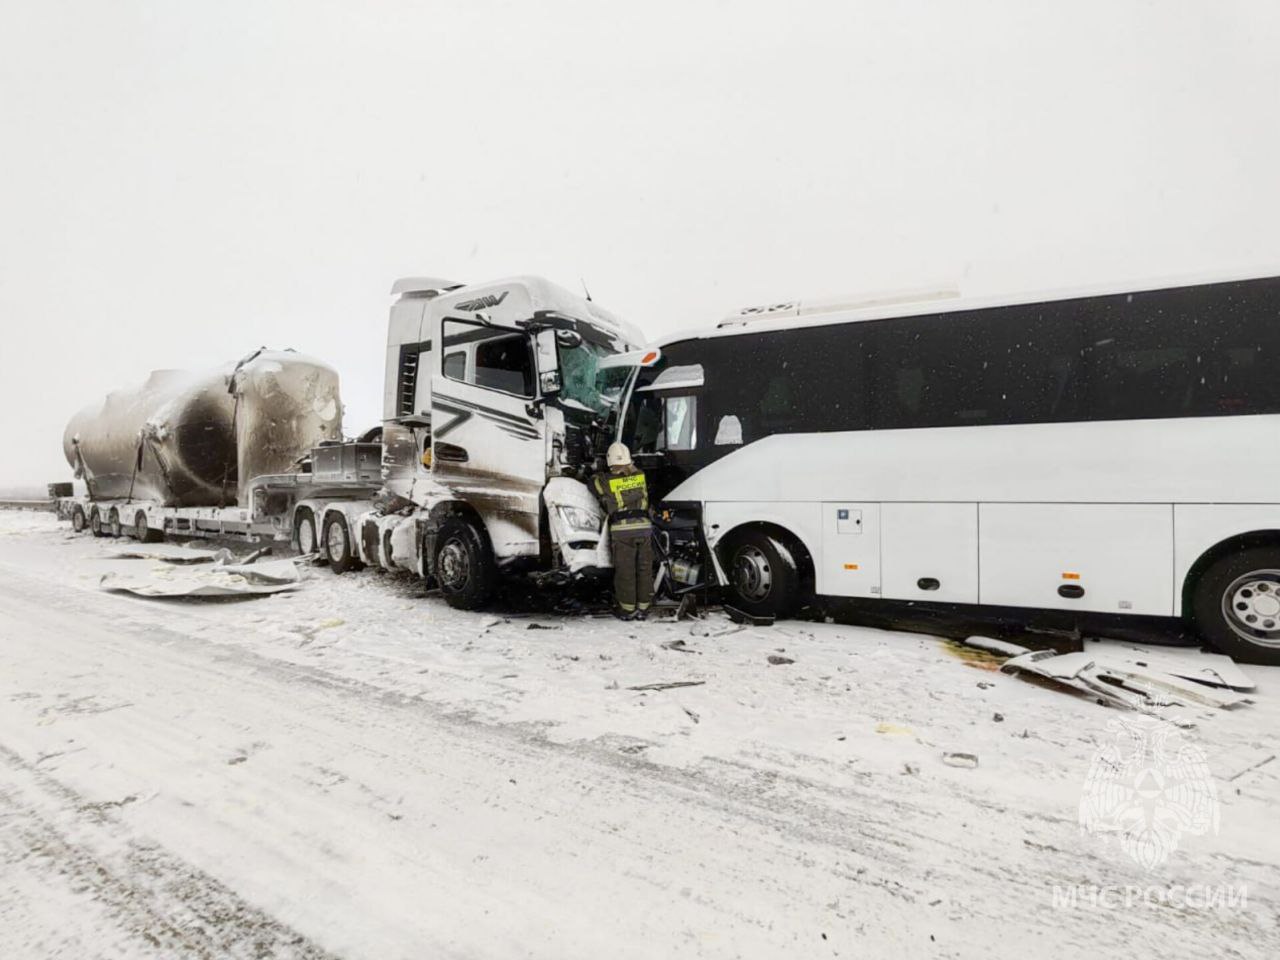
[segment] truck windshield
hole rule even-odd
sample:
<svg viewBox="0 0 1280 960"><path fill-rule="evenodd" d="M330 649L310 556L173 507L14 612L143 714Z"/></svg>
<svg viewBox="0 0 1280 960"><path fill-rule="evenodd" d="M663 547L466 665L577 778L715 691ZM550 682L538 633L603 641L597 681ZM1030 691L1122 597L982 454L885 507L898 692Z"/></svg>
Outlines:
<svg viewBox="0 0 1280 960"><path fill-rule="evenodd" d="M616 407L628 369L598 371L598 365L601 359L614 353L608 346L583 339L577 346L569 347L559 345L559 359L562 382L560 397L562 402L579 406L596 414L605 414Z"/></svg>

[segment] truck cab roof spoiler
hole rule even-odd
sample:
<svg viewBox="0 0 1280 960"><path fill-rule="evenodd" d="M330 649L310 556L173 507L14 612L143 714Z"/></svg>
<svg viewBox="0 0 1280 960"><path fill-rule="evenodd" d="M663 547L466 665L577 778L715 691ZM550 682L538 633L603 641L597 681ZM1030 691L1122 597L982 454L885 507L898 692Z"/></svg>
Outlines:
<svg viewBox="0 0 1280 960"><path fill-rule="evenodd" d="M404 277L396 280L391 289L391 295L409 295L434 296L463 287L465 284L455 281L430 277Z"/></svg>

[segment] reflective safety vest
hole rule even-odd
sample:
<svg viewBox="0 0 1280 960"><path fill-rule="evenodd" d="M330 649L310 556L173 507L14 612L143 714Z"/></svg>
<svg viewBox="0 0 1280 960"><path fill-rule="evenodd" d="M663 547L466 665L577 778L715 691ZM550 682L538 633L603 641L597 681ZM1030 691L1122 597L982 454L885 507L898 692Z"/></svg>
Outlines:
<svg viewBox="0 0 1280 960"><path fill-rule="evenodd" d="M609 520L611 530L618 531L650 527L649 514L649 502L645 474L633 467L621 473L610 472L597 474L593 477L593 488Z"/></svg>

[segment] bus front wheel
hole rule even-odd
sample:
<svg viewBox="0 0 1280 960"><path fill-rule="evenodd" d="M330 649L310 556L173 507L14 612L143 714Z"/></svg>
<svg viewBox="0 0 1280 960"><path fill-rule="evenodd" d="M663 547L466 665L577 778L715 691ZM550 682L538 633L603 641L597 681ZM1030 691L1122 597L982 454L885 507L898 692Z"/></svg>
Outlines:
<svg viewBox="0 0 1280 960"><path fill-rule="evenodd" d="M1226 555L1213 562L1201 575L1193 589L1191 615L1197 631L1210 645L1242 662L1280 666L1280 547L1253 547Z"/></svg>
<svg viewBox="0 0 1280 960"><path fill-rule="evenodd" d="M734 535L722 553L725 572L728 578L727 601L733 606L752 616L782 618L788 617L795 611L800 595L800 573L795 554L783 540L761 529L747 529Z"/></svg>

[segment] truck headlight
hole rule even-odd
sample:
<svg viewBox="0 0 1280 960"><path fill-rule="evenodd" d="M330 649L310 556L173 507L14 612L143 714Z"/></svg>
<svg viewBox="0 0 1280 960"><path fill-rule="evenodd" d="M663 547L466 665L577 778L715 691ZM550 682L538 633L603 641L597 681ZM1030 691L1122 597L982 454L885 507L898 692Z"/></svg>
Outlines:
<svg viewBox="0 0 1280 960"><path fill-rule="evenodd" d="M578 507L566 505L557 505L556 509L564 523L576 531L585 531L598 532L601 526L600 517L592 511Z"/></svg>

